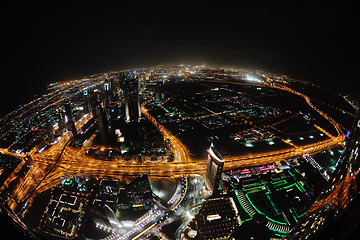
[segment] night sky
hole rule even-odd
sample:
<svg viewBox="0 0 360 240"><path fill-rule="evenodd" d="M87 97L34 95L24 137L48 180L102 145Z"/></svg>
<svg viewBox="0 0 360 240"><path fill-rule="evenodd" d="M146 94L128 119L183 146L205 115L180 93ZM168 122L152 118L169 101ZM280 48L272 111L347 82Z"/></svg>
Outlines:
<svg viewBox="0 0 360 240"><path fill-rule="evenodd" d="M178 1L168 1L156 4L151 1L146 4L137 1L131 5L120 1L115 5L108 4L102 0L100 4L93 1L75 4L71 1L58 1L60 4L12 1L1 9L1 16L3 37L2 56L6 63L2 80L1 97L1 116L20 104L29 101L28 95L45 88L46 84L55 81L75 79L99 72L169 63L201 63L257 69L290 75L295 78L306 80L338 91L356 96L356 87L350 85L356 82L358 47L357 41L360 26L356 22L355 1L295 1L230 1L209 1L201 3Z"/></svg>

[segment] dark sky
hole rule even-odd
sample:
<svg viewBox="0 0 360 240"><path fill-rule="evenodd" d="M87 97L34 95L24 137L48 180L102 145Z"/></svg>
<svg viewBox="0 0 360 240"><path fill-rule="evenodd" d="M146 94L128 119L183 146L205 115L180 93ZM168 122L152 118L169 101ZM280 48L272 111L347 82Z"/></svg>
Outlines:
<svg viewBox="0 0 360 240"><path fill-rule="evenodd" d="M74 1L58 1L58 4L48 3L12 1L8 6L2 8L1 15L3 37L5 41L2 55L6 62L2 84L8 83L12 87L2 88L1 103L11 109L24 101L24 96L54 81L74 79L94 73L141 66L150 66L162 63L203 63L255 68L286 74L332 88L342 92L356 94L354 87L349 85L356 80L358 52L357 39L359 26L356 22L355 1L312 1L247 1L228 2L222 1L198 3L181 1L144 4L138 1L132 4L127 4L120 0L115 6L101 0L101 4L90 1L81 4Z"/></svg>

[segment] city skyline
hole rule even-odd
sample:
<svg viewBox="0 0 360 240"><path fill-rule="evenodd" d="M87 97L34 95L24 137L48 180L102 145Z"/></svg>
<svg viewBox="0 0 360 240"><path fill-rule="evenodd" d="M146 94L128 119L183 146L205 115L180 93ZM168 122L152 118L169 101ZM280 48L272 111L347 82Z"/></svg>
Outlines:
<svg viewBox="0 0 360 240"><path fill-rule="evenodd" d="M353 119L358 117L356 100L327 91L311 83L297 80L284 75L239 68L230 68L206 65L185 65L167 64L149 67L106 72L71 81L50 83L46 94L22 106L1 119L0 140L1 187L0 192L1 207L16 221L24 222L37 236L44 238L59 237L63 239L82 237L97 239L132 239L153 237L196 239L234 236L254 225L261 227L260 235L281 238L287 235L305 215L311 212L310 207L339 171L337 166L349 157L357 161L358 134L351 134L355 125L358 131L358 121L353 125ZM359 172L355 169L354 178L347 177L343 184L356 180ZM343 145L348 142L352 144L351 154Z"/></svg>
<svg viewBox="0 0 360 240"><path fill-rule="evenodd" d="M3 25L3 85L0 100L0 217L2 233L11 235L10 239L34 236L44 239L164 239L236 239L240 236L249 239L296 239L300 235L314 240L318 236L352 239L360 224L352 219L359 211L360 168L359 159L359 92L357 88L357 35L359 27L355 2L292 2L280 0L225 3L196 2L122 3L114 5L106 1L85 3L66 0L58 3L12 1L3 6L1 17Z"/></svg>

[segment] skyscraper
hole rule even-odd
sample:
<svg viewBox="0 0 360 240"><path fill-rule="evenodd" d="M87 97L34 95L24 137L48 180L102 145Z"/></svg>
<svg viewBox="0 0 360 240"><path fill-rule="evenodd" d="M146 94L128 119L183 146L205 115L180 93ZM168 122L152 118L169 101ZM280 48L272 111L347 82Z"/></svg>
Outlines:
<svg viewBox="0 0 360 240"><path fill-rule="evenodd" d="M62 108L61 107L57 109L58 117L59 121L58 122L58 131L60 135L67 130L66 129L65 114Z"/></svg>
<svg viewBox="0 0 360 240"><path fill-rule="evenodd" d="M162 92L163 82L162 80L158 80L156 83L155 92L155 100L161 102L159 101L164 101L165 97L164 98L164 93Z"/></svg>
<svg viewBox="0 0 360 240"><path fill-rule="evenodd" d="M108 105L110 102L110 98L112 94L111 89L111 85L109 80L107 79L105 79L104 86L103 100L105 112L107 109Z"/></svg>
<svg viewBox="0 0 360 240"><path fill-rule="evenodd" d="M87 89L85 90L83 90L84 106L84 112L86 113L90 113L91 109L90 102L89 93Z"/></svg>
<svg viewBox="0 0 360 240"><path fill-rule="evenodd" d="M208 151L208 158L207 169L206 173L205 184L207 188L212 194L216 194L218 191L218 189L225 160L223 158L219 152L211 145L211 146Z"/></svg>
<svg viewBox="0 0 360 240"><path fill-rule="evenodd" d="M67 125L69 130L72 132L73 136L77 136L77 132L75 124L73 120L73 117L72 108L70 104L70 102L69 102L65 104L65 122Z"/></svg>
<svg viewBox="0 0 360 240"><path fill-rule="evenodd" d="M121 78L121 87L124 93L125 101L125 116L126 122L131 122L138 121L141 116L140 106L139 91L139 84L138 79L134 78L125 77L123 74L120 78Z"/></svg>
<svg viewBox="0 0 360 240"><path fill-rule="evenodd" d="M100 136L102 143L106 143L108 139L108 127L107 118L105 113L101 105L99 104L97 104L96 109L95 107L97 121L98 123L99 130Z"/></svg>
<svg viewBox="0 0 360 240"><path fill-rule="evenodd" d="M360 228L360 223L358 220L360 216L360 158L359 154L360 142L360 114L358 109L356 114L352 128L349 132L346 139L346 145L343 153L338 162L335 170L330 180L330 184L320 195L303 218L286 237L286 239L357 239Z"/></svg>

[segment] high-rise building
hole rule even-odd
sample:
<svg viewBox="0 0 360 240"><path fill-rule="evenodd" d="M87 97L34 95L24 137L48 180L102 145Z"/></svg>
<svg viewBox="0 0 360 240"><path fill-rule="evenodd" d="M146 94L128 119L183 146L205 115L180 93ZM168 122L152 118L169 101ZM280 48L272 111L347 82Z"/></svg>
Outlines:
<svg viewBox="0 0 360 240"><path fill-rule="evenodd" d="M73 117L72 108L70 102L69 102L65 104L65 114L67 115L65 115L67 119L67 121L71 119L71 121Z"/></svg>
<svg viewBox="0 0 360 240"><path fill-rule="evenodd" d="M344 151L337 164L334 172L330 180L329 185L320 195L303 218L286 237L286 239L355 239L359 237L360 223L358 220L360 216L360 158L359 154L360 144L360 114L358 109L356 114L352 128L349 132L345 141L346 143Z"/></svg>
<svg viewBox="0 0 360 240"><path fill-rule="evenodd" d="M205 182L206 188L213 194L219 193L218 192L218 190L222 172L223 170L224 163L225 161L220 153L212 146L211 146L208 151L208 159L206 175Z"/></svg>
<svg viewBox="0 0 360 240"><path fill-rule="evenodd" d="M149 210L153 208L154 204L153 194L150 183L148 177L146 173L145 173L138 177L125 187L125 189L127 192L127 196L129 199L131 204L131 208L135 211Z"/></svg>
<svg viewBox="0 0 360 240"><path fill-rule="evenodd" d="M121 87L124 93L125 101L125 118L126 122L131 122L138 121L141 117L140 103L139 94L139 84L138 79L134 78L128 78L123 75L119 78L121 78Z"/></svg>
<svg viewBox="0 0 360 240"><path fill-rule="evenodd" d="M106 143L108 139L108 127L107 118L105 113L101 105L99 104L98 104L95 109L96 113L96 116L98 124L100 136L102 143Z"/></svg>
<svg viewBox="0 0 360 240"><path fill-rule="evenodd" d="M61 107L57 109L58 117L59 118L58 125L58 131L60 135L67 130L66 129L65 114L62 108Z"/></svg>
<svg viewBox="0 0 360 240"><path fill-rule="evenodd" d="M90 113L91 109L90 102L89 92L86 88L85 90L83 90L84 106L84 112L86 113Z"/></svg>
<svg viewBox="0 0 360 240"><path fill-rule="evenodd" d="M107 79L105 79L103 92L105 92L101 95L103 95L103 102L105 111L106 111L109 103L110 103L110 99L112 95L111 88L111 84L109 80Z"/></svg>
<svg viewBox="0 0 360 240"><path fill-rule="evenodd" d="M156 82L155 93L155 100L158 101L163 101L165 100L164 93L162 90L163 86L163 82L161 79Z"/></svg>
<svg viewBox="0 0 360 240"><path fill-rule="evenodd" d="M67 124L68 130L72 132L73 136L77 136L77 132L75 124L73 120L73 115L72 108L70 102L69 102L65 104L65 123Z"/></svg>
<svg viewBox="0 0 360 240"><path fill-rule="evenodd" d="M54 133L53 124L52 124L49 122L47 122L46 127L46 129L48 137L48 141L49 143L53 143L55 140Z"/></svg>
<svg viewBox="0 0 360 240"><path fill-rule="evenodd" d="M238 216L235 203L232 198L228 197L217 197L208 199L204 202L194 218L192 219L190 224L185 228L181 239L228 239L230 236L234 228L240 225L241 221L240 217Z"/></svg>

